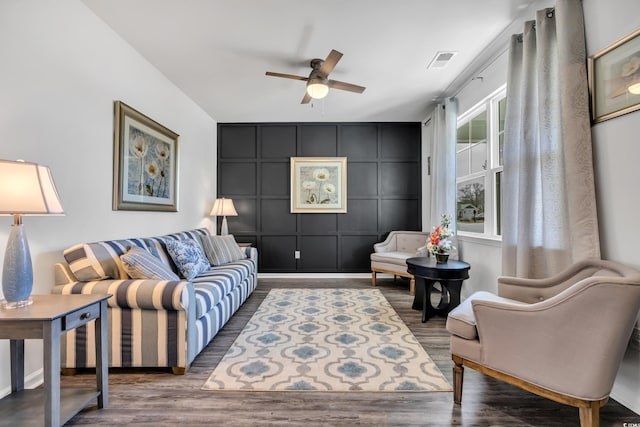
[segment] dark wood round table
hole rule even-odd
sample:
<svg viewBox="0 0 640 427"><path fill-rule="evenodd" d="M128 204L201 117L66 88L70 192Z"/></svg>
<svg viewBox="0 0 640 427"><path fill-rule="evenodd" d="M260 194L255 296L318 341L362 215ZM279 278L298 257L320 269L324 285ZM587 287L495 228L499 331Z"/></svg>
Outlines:
<svg viewBox="0 0 640 427"><path fill-rule="evenodd" d="M422 323L437 314L445 316L460 303L460 293L463 281L469 278L468 272L470 268L470 264L460 261L450 260L446 263L438 264L434 257L413 257L406 260L407 266L407 271L415 277L415 296L412 308L418 310L422 310ZM441 287L438 304L435 307L432 302L432 295L435 283L440 283Z"/></svg>

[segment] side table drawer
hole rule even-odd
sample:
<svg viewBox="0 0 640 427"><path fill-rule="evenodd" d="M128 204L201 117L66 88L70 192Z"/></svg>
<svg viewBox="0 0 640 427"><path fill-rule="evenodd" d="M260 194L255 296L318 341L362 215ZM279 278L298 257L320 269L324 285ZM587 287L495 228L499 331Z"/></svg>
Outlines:
<svg viewBox="0 0 640 427"><path fill-rule="evenodd" d="M68 314L62 318L61 327L62 331L68 331L83 325L94 319L98 318L100 313L100 304L94 304L75 311Z"/></svg>

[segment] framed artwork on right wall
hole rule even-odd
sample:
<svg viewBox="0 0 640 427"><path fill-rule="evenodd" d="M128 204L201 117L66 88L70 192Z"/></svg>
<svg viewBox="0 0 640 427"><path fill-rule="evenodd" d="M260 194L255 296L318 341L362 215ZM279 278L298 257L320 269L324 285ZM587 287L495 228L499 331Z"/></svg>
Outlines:
<svg viewBox="0 0 640 427"><path fill-rule="evenodd" d="M590 57L588 63L589 88L591 97L591 117L594 124L640 109L640 29L639 29Z"/></svg>

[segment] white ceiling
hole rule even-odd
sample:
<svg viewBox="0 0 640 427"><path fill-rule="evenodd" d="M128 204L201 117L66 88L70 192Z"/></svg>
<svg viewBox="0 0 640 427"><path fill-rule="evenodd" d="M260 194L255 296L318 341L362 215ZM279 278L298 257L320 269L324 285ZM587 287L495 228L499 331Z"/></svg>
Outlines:
<svg viewBox="0 0 640 427"><path fill-rule="evenodd" d="M531 4L532 0L273 0L81 0L93 11L218 122L419 121L425 118L433 103L492 41ZM308 77L310 59L325 58L332 48L345 54L329 78L367 87L363 95L332 89L326 98L306 105L299 104L305 92L305 82L265 76L265 70ZM426 69L438 51L456 51L456 55L444 69Z"/></svg>

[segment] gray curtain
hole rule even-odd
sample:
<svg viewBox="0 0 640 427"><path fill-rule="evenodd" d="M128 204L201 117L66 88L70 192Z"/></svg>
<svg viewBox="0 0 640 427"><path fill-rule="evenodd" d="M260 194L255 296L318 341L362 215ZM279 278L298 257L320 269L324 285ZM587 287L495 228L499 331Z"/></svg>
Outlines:
<svg viewBox="0 0 640 427"><path fill-rule="evenodd" d="M424 228L430 232L432 226L439 224L441 213L449 214L454 220L450 226L455 229L456 198L456 154L457 120L458 111L456 98L452 97L447 99L442 103L437 105L431 117L433 133L432 139L433 143L432 147L431 166L432 171L431 184L431 193L430 226Z"/></svg>
<svg viewBox="0 0 640 427"><path fill-rule="evenodd" d="M502 270L505 275L535 278L550 276L574 262L589 257L600 257L590 126L583 13L581 0L558 0L555 8L538 11L535 21L526 22L523 34L512 36L508 73L504 152Z"/></svg>

